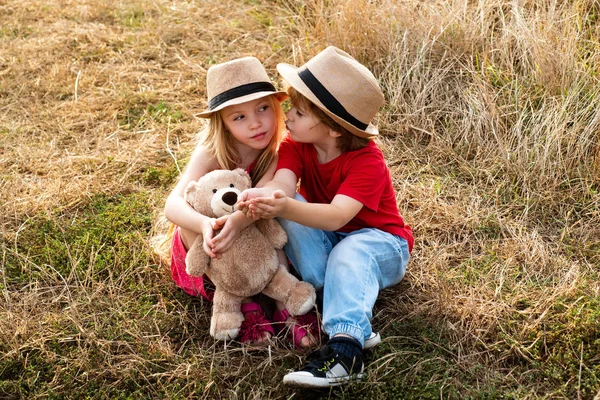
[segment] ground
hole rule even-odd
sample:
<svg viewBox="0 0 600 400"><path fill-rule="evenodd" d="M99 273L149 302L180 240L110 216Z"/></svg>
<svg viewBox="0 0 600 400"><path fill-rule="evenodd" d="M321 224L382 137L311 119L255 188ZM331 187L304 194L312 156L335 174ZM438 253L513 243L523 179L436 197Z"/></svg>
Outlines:
<svg viewBox="0 0 600 400"><path fill-rule="evenodd" d="M590 0L559 3L539 0L506 2L353 0L226 0L217 3L201 0L68 1L0 0L0 231L0 398L366 398L532 398L600 399L600 193L599 2ZM170 280L167 264L155 250L167 228L161 213L164 202L190 155L203 122L192 116L206 106L205 77L209 65L245 55L258 56L280 88L275 66L279 61L300 65L329 44L340 46L369 67L379 80L387 100L377 120L382 135L377 139L392 172L400 212L415 231L415 248L404 282L381 293L372 322L384 341L366 356L368 376L365 382L329 392L301 392L281 386L284 372L302 365L303 355L279 340L266 350L249 352L238 345L215 343L208 334L210 306L179 291Z"/></svg>

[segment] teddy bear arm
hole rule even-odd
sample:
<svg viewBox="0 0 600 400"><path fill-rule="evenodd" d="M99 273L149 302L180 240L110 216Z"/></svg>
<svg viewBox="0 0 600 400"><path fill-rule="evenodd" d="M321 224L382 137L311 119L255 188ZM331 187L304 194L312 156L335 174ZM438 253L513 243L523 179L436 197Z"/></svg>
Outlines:
<svg viewBox="0 0 600 400"><path fill-rule="evenodd" d="M203 235L198 235L198 236L188 251L186 257L186 271L189 275L194 276L202 276L206 271L210 262L210 258L205 252L203 248Z"/></svg>
<svg viewBox="0 0 600 400"><path fill-rule="evenodd" d="M255 224L257 228L269 241L277 249L282 249L287 242L288 238L285 231L278 222L274 219L259 219Z"/></svg>

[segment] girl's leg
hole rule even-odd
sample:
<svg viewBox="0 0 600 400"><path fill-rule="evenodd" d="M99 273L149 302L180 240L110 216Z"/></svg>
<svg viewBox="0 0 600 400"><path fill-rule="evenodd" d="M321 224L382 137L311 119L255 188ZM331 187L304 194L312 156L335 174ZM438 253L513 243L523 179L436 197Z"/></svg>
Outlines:
<svg viewBox="0 0 600 400"><path fill-rule="evenodd" d="M324 283L324 297L323 318L324 328L331 338L336 335L347 335L357 339L363 347L364 340L371 335L372 330L370 322L374 305L380 290L395 285L403 278L409 258L408 246L406 240L377 229L366 228L349 234L338 234L344 237L333 249L329 256Z"/></svg>
<svg viewBox="0 0 600 400"><path fill-rule="evenodd" d="M196 239L198 235L198 233L179 227L178 229L182 241L185 246L186 249L189 249L192 245Z"/></svg>
<svg viewBox="0 0 600 400"><path fill-rule="evenodd" d="M171 261L170 265L172 278L176 284L187 293L193 296L201 296L211 302L215 291L206 289L206 281L204 276L192 276L187 273L186 268L186 257L188 249L184 239L184 234L188 235L188 239L192 238L191 244L196 237L189 235L190 231L185 230L177 227L174 232L171 250Z"/></svg>

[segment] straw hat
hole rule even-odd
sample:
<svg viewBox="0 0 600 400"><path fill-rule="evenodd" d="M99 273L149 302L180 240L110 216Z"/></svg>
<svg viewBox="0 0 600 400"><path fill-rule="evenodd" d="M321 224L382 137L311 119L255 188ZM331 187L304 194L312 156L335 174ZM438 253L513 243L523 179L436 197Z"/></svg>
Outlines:
<svg viewBox="0 0 600 400"><path fill-rule="evenodd" d="M287 64L281 63L277 65L277 70L290 85L350 132L359 137L368 138L378 135L378 128L370 123L384 102L384 96L375 77L368 69L345 52L333 46L329 46L306 63L300 68Z"/></svg>
<svg viewBox="0 0 600 400"><path fill-rule="evenodd" d="M254 100L271 95L275 95L281 101L288 97L285 92L276 90L262 64L256 57L245 57L214 65L210 67L207 73L207 83L208 109L195 115L204 118L209 118L211 114L228 106L238 104Z"/></svg>

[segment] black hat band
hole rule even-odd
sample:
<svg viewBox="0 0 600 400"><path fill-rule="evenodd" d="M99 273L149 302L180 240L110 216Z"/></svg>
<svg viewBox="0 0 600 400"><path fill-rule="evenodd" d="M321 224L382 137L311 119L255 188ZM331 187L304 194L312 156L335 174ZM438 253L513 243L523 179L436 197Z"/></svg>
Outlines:
<svg viewBox="0 0 600 400"><path fill-rule="evenodd" d="M254 82L235 87L221 93L210 100L208 106L208 110L213 110L222 104L228 101L247 95L254 93L261 92L276 92L275 86L269 82Z"/></svg>
<svg viewBox="0 0 600 400"><path fill-rule="evenodd" d="M321 83L306 67L298 69L298 75L304 83L327 109L334 114L347 122L365 132L369 125L360 121L350 114L337 100Z"/></svg>

